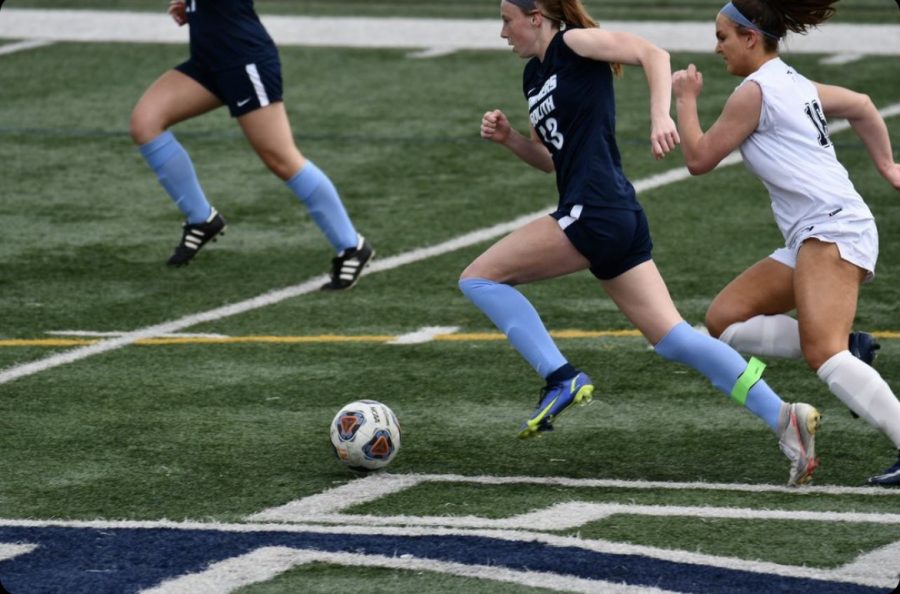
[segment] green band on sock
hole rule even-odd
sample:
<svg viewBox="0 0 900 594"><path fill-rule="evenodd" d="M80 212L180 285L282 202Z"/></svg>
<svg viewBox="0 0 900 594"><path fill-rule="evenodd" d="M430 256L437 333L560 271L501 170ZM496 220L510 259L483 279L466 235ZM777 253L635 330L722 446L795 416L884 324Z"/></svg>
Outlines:
<svg viewBox="0 0 900 594"><path fill-rule="evenodd" d="M760 379L766 366L763 362L752 356L746 368L737 381L732 390L731 395L734 399L742 405L745 405L749 391Z"/></svg>

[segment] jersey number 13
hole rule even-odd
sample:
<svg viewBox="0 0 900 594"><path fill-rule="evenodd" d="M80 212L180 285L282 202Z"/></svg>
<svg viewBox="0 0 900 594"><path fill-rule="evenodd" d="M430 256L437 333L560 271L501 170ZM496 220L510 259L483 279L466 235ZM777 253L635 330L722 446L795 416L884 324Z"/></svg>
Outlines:
<svg viewBox="0 0 900 594"><path fill-rule="evenodd" d="M552 144L557 150L562 149L564 142L563 136L559 128L557 120L554 118L547 118L543 123L538 126L538 130L546 143Z"/></svg>

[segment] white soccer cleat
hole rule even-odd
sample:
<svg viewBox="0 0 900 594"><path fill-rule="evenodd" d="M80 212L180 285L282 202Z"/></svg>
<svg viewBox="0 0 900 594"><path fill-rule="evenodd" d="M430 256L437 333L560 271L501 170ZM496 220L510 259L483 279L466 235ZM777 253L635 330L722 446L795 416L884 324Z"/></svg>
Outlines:
<svg viewBox="0 0 900 594"><path fill-rule="evenodd" d="M813 472L819 465L819 460L815 455L815 435L821 424L821 415L813 406L803 403L789 404L789 415L787 423L780 433L779 438L779 446L782 451L791 461L790 475L788 485L795 486L806 484L811 480Z"/></svg>

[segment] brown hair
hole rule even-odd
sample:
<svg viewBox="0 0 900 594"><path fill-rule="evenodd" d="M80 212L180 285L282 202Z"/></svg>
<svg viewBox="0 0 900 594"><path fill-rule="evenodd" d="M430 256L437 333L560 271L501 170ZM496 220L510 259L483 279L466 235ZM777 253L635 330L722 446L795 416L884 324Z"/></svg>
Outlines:
<svg viewBox="0 0 900 594"><path fill-rule="evenodd" d="M746 17L765 31L783 38L789 31L802 34L833 16L837 10L834 6L839 0L731 0L736 8ZM766 51L773 52L777 50L778 40L764 35Z"/></svg>
<svg viewBox="0 0 900 594"><path fill-rule="evenodd" d="M557 24L560 29L567 27L590 28L599 27L598 23L590 15L580 0L535 0L536 7L544 16ZM622 64L614 63L610 65L615 75L619 76L622 72ZM526 9L522 11L527 13Z"/></svg>

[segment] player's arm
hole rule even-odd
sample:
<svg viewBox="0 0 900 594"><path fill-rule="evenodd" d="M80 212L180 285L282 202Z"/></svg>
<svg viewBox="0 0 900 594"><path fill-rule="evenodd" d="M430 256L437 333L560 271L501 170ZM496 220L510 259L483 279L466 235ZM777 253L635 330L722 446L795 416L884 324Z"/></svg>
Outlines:
<svg viewBox="0 0 900 594"><path fill-rule="evenodd" d="M878 170L896 189L900 190L900 165L894 162L893 153L887 126L874 104L868 96L842 87L837 86L814 83L822 103L822 108L826 116L846 118L857 135L864 143L873 162Z"/></svg>
<svg viewBox="0 0 900 594"><path fill-rule="evenodd" d="M704 174L714 169L720 162L740 145L757 128L762 107L762 92L759 86L752 82L741 85L729 98L716 122L704 133L701 127L697 111L697 101L702 89L702 74L691 64L688 69L676 72L673 76L673 89L676 99L676 109L682 150L688 170L694 175Z"/></svg>
<svg viewBox="0 0 900 594"><path fill-rule="evenodd" d="M504 113L498 109L484 113L481 124L481 137L502 145L506 147L522 160L532 166L547 173L553 172L555 168L550 151L544 146L533 127L531 129L530 137L526 137L513 129Z"/></svg>
<svg viewBox="0 0 900 594"><path fill-rule="evenodd" d="M186 12L186 4L185 0L170 0L169 3L167 12L179 26L185 25L187 21Z"/></svg>
<svg viewBox="0 0 900 594"><path fill-rule="evenodd" d="M605 62L639 66L643 69L647 80L650 98L651 134L651 149L655 158L660 159L675 148L679 141L679 135L675 124L670 115L672 78L669 53L641 37L627 32L614 32L596 28L568 30L564 35L564 42L579 56Z"/></svg>

